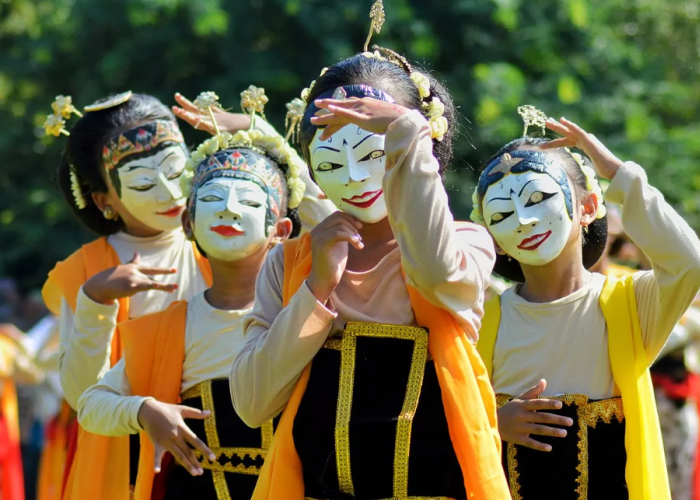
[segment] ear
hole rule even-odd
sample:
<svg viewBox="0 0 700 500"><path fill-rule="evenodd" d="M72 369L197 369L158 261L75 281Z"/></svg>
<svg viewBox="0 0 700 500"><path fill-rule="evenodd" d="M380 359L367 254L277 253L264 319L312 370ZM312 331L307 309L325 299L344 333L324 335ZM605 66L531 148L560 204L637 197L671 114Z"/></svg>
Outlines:
<svg viewBox="0 0 700 500"><path fill-rule="evenodd" d="M582 198L580 208L580 225L586 227L595 221L597 216L599 204L603 200L599 200L596 194L588 192Z"/></svg>
<svg viewBox="0 0 700 500"><path fill-rule="evenodd" d="M280 217L277 221L274 227L273 237L271 240L271 245L276 245L280 243L289 238L293 229L293 223L289 218L285 217Z"/></svg>
<svg viewBox="0 0 700 500"><path fill-rule="evenodd" d="M103 213L106 206L113 206L110 195L107 193L103 193L93 192L91 195L93 201L99 210Z"/></svg>
<svg viewBox="0 0 700 500"><path fill-rule="evenodd" d="M181 216L181 221L186 238L191 241L194 241L194 222L188 209L186 208L183 212Z"/></svg>

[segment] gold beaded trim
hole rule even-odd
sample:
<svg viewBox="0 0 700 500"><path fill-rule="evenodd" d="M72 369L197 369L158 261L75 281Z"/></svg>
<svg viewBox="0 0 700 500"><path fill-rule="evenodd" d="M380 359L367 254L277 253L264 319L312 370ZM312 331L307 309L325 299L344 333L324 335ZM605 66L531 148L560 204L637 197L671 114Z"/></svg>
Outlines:
<svg viewBox="0 0 700 500"><path fill-rule="evenodd" d="M340 491L354 496L350 456L350 443L349 428L353 396L357 337L390 338L415 341L407 386L406 394L397 425L396 442L394 460L394 476L393 485L395 498L399 499L407 498L408 480L408 459L410 451L410 438L413 420L420 396L427 357L428 333L423 328L373 323L349 322L343 334L341 348L341 368L335 430L336 460Z"/></svg>
<svg viewBox="0 0 700 500"><path fill-rule="evenodd" d="M578 500L588 500L588 484L589 480L588 461L589 452L588 445L588 427L595 428L599 421L609 424L614 416L621 424L624 419L624 410L622 399L618 397L589 403L589 397L579 394L567 394L560 396L548 396L544 398L558 400L569 406L574 403L577 407L577 418L579 426L577 446L579 450L577 470L579 474L576 480ZM514 444L507 442L507 455L508 477L513 500L518 500L522 498L519 493L520 488L516 454L517 450ZM496 399L498 408L502 407L512 399L509 395L497 394Z"/></svg>
<svg viewBox="0 0 700 500"><path fill-rule="evenodd" d="M206 438L208 446L217 458L212 462L198 450L192 450L200 463L201 467L212 471L213 480L218 500L231 500L230 494L224 473L237 473L251 475L260 475L260 468L256 466L247 467L243 464L235 465L229 463L222 465L218 460L225 455L229 460L236 456L242 460L247 456L254 458L258 456L265 458L272 442L274 428L272 420L265 423L261 426L261 448L251 448L221 447L216 425L216 419L212 386L212 381L208 380L189 389L180 395L181 401L199 396L202 400L202 409L210 411L210 416L204 420Z"/></svg>

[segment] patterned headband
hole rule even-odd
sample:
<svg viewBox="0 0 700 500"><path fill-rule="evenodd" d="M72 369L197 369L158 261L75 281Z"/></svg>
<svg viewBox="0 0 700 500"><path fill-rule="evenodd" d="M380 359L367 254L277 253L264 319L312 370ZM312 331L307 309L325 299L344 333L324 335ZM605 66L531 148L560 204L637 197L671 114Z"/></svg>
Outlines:
<svg viewBox="0 0 700 500"><path fill-rule="evenodd" d="M114 168L126 157L135 154L151 151L157 148L162 144L168 142L173 142L184 144L184 139L180 130L175 122L167 120L158 120L133 128L111 138L103 148L102 158L106 169L110 170Z"/></svg>

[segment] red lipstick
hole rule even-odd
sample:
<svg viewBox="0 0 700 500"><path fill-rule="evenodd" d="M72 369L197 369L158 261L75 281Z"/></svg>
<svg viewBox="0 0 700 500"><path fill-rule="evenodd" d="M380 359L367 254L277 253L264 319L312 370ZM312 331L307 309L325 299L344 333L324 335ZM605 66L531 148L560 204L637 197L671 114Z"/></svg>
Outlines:
<svg viewBox="0 0 700 500"><path fill-rule="evenodd" d="M237 229L231 226L220 225L210 228L210 230L219 234L225 237L241 236L245 234L244 232Z"/></svg>
<svg viewBox="0 0 700 500"><path fill-rule="evenodd" d="M545 233L535 235L524 240L516 247L523 250L535 250L538 248L551 236L552 232L551 229Z"/></svg>
<svg viewBox="0 0 700 500"><path fill-rule="evenodd" d="M181 214L184 208L184 206L177 206L164 212L157 212L158 216L159 215L170 217L175 217Z"/></svg>
<svg viewBox="0 0 700 500"><path fill-rule="evenodd" d="M356 195L349 199L342 198L342 201L361 208L367 208L373 205L377 200L383 193L383 190L380 190L372 192L367 192L361 195Z"/></svg>

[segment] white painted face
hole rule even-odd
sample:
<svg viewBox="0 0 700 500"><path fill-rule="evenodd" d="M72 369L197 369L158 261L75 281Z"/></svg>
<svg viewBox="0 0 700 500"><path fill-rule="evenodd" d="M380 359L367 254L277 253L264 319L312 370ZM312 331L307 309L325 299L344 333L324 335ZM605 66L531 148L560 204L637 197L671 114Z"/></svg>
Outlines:
<svg viewBox="0 0 700 500"><path fill-rule="evenodd" d="M503 251L517 261L526 265L537 266L546 265L561 254L569 238L573 224L567 212L564 193L558 183L549 175L532 171L527 171L519 174L510 173L488 188L483 199L482 206L484 220L491 234Z"/></svg>
<svg viewBox="0 0 700 500"><path fill-rule="evenodd" d="M186 200L179 186L179 178L183 171L186 160L186 156L182 148L174 145L163 149L153 156L121 162L116 168L118 173L121 190L120 199L125 207L136 219L153 229L164 231L172 230L181 226L181 216Z"/></svg>
<svg viewBox="0 0 700 500"><path fill-rule="evenodd" d="M260 186L251 181L233 178L219 177L207 182L197 190L193 225L195 239L208 256L225 261L235 261L250 256L268 243L265 226L267 205L267 195Z"/></svg>
<svg viewBox="0 0 700 500"><path fill-rule="evenodd" d="M385 136L373 134L354 125L347 125L326 141L318 140L323 130L319 129L310 145L310 160L316 181L325 194L340 210L353 216L362 222L371 223L379 222L387 216L387 209L382 188L382 182L385 170Z"/></svg>

